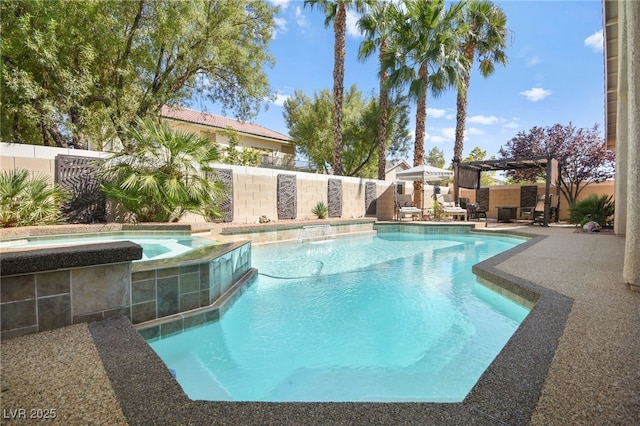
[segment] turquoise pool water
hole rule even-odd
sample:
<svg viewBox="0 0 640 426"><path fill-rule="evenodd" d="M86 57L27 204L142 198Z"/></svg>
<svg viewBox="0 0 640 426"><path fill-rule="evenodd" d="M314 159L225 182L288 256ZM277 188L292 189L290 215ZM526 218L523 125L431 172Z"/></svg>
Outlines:
<svg viewBox="0 0 640 426"><path fill-rule="evenodd" d="M178 256L197 248L215 244L214 240L187 235L168 233L164 234L160 233L149 234L132 232L117 232L94 234L68 234L44 237L30 237L26 239L19 239L0 241L0 248L14 249L25 248L44 248L54 246L89 244L122 241L131 241L141 246L143 250L143 257L139 261L162 259Z"/></svg>
<svg viewBox="0 0 640 426"><path fill-rule="evenodd" d="M472 265L518 244L524 240L505 237L382 233L376 237L254 248L251 258L260 275L219 321L149 343L169 368L176 372L177 379L191 399L242 401L414 401L461 402L528 313L527 309L479 284L471 272Z"/></svg>

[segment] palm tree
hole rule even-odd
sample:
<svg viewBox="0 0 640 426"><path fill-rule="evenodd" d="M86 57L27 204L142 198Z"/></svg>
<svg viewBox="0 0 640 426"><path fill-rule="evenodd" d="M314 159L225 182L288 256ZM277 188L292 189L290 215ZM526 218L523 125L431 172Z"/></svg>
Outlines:
<svg viewBox="0 0 640 426"><path fill-rule="evenodd" d="M413 166L418 166L424 164L424 142L427 111L427 93L429 89L434 96L438 96L448 88L458 84L460 74L465 71L464 60L458 49L458 37L454 23L458 20L463 4L458 2L445 9L445 0L405 0L406 15L400 21L395 23L396 29L399 33L395 44L390 46L384 57L385 66L391 70L389 77L389 85L397 87L409 84L409 93L417 102ZM423 182L415 181L414 186L414 203L421 206Z"/></svg>
<svg viewBox="0 0 640 426"><path fill-rule="evenodd" d="M334 52L334 65L333 78L334 82L333 97L334 104L333 127L334 144L333 155L333 171L335 175L343 176L342 157L342 111L344 87L344 66L347 7L353 7L359 12L363 11L366 0L304 0L304 6L308 5L312 8L317 7L321 9L325 16L325 28L333 21L333 25L335 37Z"/></svg>
<svg viewBox="0 0 640 426"><path fill-rule="evenodd" d="M458 90L457 97L457 115L453 161L455 168L462 160L464 132L468 101L467 97L470 80L470 71L477 55L479 63L478 69L484 78L488 77L495 71L495 64L507 65L507 56L505 50L507 46L507 20L503 10L488 0L470 0L463 9L460 25L464 31L460 44L460 50L466 60L467 70L462 75L462 83ZM458 192L458 185L454 184L454 195L457 200Z"/></svg>
<svg viewBox="0 0 640 426"><path fill-rule="evenodd" d="M129 135L131 150L117 153L101 162L99 168L103 183L102 188L107 196L121 203L140 222L163 222L176 221L188 211L211 218L219 215L218 206L226 191L222 184L210 178L214 174L213 163L219 161L221 157L217 146L205 138L194 133L173 130L167 124L151 119L142 120L138 119L136 127L130 129Z"/></svg>
<svg viewBox="0 0 640 426"><path fill-rule="evenodd" d="M388 39L394 36L395 32L394 22L397 22L397 18L400 13L395 4L388 1L382 1L372 5L367 14L363 15L359 21L358 26L365 36L365 40L361 43L358 56L360 60L367 60L378 48L380 61L379 82L380 89L379 102L380 114L378 132L378 180L385 180L386 169L387 133L388 111L388 90L387 85L388 71L383 65L388 46Z"/></svg>

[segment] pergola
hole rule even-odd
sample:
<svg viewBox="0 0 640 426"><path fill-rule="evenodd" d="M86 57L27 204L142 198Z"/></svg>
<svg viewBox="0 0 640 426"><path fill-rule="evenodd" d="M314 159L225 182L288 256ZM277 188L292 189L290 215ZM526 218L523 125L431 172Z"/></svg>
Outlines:
<svg viewBox="0 0 640 426"><path fill-rule="evenodd" d="M544 219L543 226L548 226L550 214L550 206L551 202L550 191L552 184L556 189L556 194L559 195L559 165L557 159L551 156L538 156L532 157L494 160L478 161L464 163L454 164L455 197L458 198L458 188L476 189L476 193L480 188L481 172L492 171L519 170L537 168L545 171L545 178L546 184L545 188Z"/></svg>

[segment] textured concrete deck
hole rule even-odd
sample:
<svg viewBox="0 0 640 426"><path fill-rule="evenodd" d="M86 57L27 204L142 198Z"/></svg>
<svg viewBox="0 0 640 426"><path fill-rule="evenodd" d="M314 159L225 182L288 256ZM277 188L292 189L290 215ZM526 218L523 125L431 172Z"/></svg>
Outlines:
<svg viewBox="0 0 640 426"><path fill-rule="evenodd" d="M515 229L541 235L503 255L490 259L482 268L503 280L509 280L540 295L538 304L462 404L387 403L219 403L190 401L161 362L125 319L105 321L71 327L9 340L1 344L1 363L3 424L18 409L56 408L56 417L65 424L370 424L510 424L637 424L640 416L640 294L627 290L622 279L624 240L609 234L574 233L574 228L528 226ZM489 231L499 230L491 225Z"/></svg>

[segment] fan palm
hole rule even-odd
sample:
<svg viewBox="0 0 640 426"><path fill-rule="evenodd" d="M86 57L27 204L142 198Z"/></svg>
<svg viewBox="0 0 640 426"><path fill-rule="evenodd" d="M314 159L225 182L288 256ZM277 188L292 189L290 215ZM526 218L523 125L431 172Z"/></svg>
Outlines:
<svg viewBox="0 0 640 426"><path fill-rule="evenodd" d="M69 198L69 192L56 185L51 185L47 177L30 177L28 171L23 169L4 170L0 175L0 227L39 225L54 224L60 220L60 207L65 200Z"/></svg>
<svg viewBox="0 0 640 426"><path fill-rule="evenodd" d="M487 0L470 0L464 7L461 16L460 26L463 31L459 49L466 60L466 72L462 73L462 83L458 89L457 98L457 113L453 162L455 166L462 161L464 132L467 110L467 97L470 81L470 71L477 55L479 63L478 68L481 74L485 78L489 77L495 70L495 64L507 65L507 56L505 50L507 46L507 20L503 10ZM456 199L458 190L457 184L454 189Z"/></svg>
<svg viewBox="0 0 640 426"><path fill-rule="evenodd" d="M399 16L400 20L395 23L398 34L397 38L384 55L384 67L390 68L389 85L393 87L409 85L409 93L417 102L413 166L418 166L424 164L424 143L427 112L427 93L429 89L434 96L438 96L448 88L458 84L460 75L465 69L463 56L458 51L458 36L455 25L462 8L462 3L454 4L446 8L445 0L412 0L405 2L406 16ZM414 181L415 204L421 206L423 182Z"/></svg>
<svg viewBox="0 0 640 426"><path fill-rule="evenodd" d="M224 186L210 178L215 174L212 163L220 159L219 149L207 139L193 133L173 130L167 125L156 120L138 120L137 126L129 131L131 150L115 154L102 162L99 169L103 182L102 187L107 196L121 203L125 209L134 214L137 221L144 222L165 222L176 221L189 211L208 217L219 215L218 206L225 192Z"/></svg>
<svg viewBox="0 0 640 426"><path fill-rule="evenodd" d="M368 12L359 20L358 25L365 36L365 40L361 43L358 56L362 60L368 59L378 48L380 65L379 80L379 106L380 112L378 132L378 179L384 180L386 173L387 124L388 118L388 90L387 85L388 71L383 65L388 46L388 40L394 36L395 32L394 22L397 22L400 12L395 3L383 1L372 5Z"/></svg>
<svg viewBox="0 0 640 426"><path fill-rule="evenodd" d="M335 36L333 81L334 85L333 92L334 111L333 112L333 135L334 139L333 154L333 173L336 175L343 175L342 156L342 111L344 87L344 68L347 7L353 7L359 12L363 11L364 6L367 2L363 0L305 0L304 5L308 5L312 8L317 7L321 9L325 16L325 27L328 27L332 20Z"/></svg>

